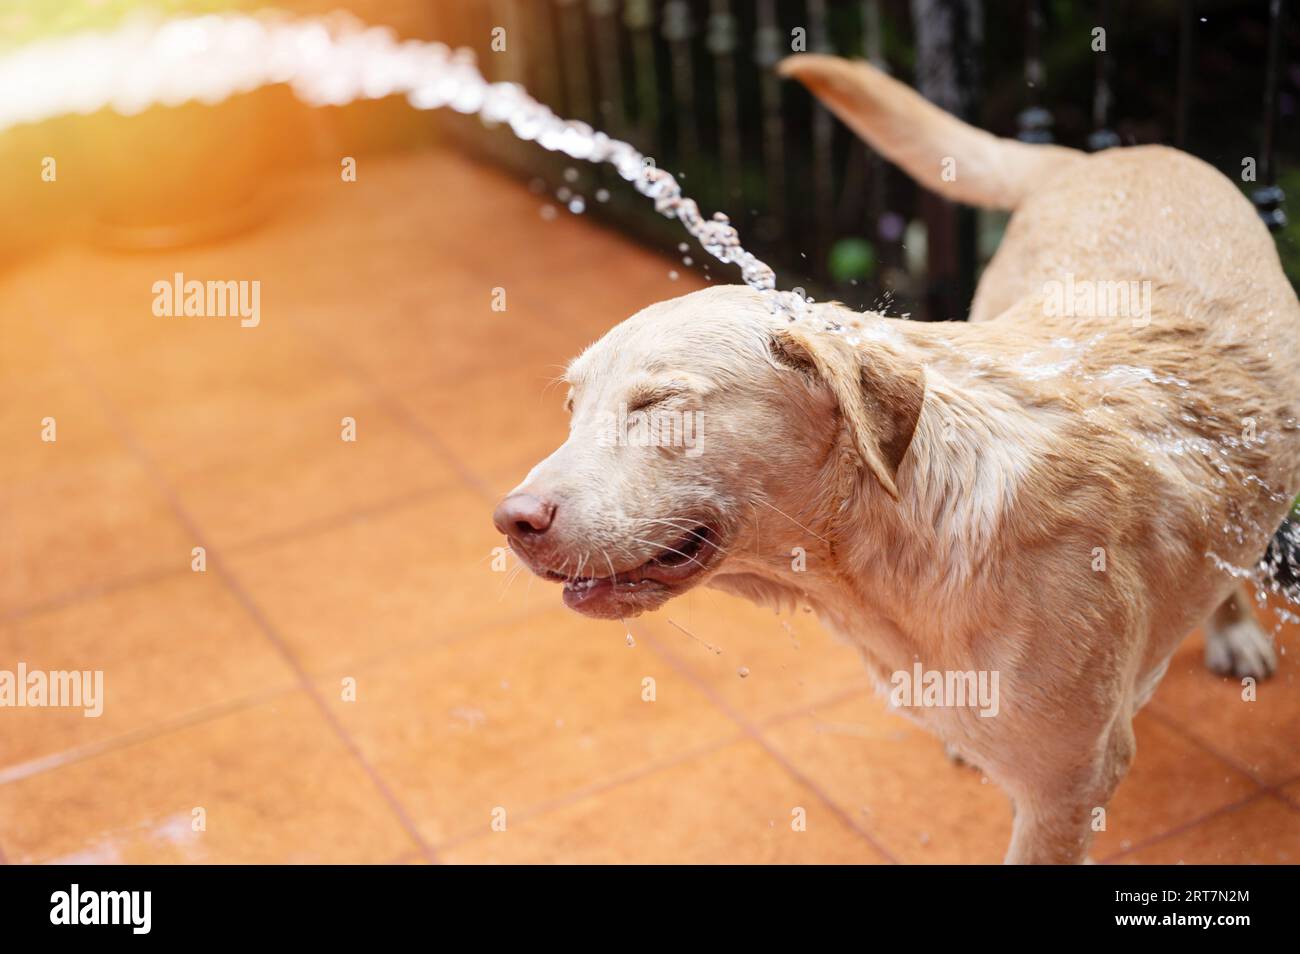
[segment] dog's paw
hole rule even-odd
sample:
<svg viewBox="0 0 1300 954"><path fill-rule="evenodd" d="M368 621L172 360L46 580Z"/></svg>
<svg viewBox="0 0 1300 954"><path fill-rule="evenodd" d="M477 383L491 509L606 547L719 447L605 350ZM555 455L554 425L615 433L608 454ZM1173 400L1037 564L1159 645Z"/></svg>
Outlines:
<svg viewBox="0 0 1300 954"><path fill-rule="evenodd" d="M1205 661L1208 668L1219 674L1243 677L1266 678L1274 672L1277 666L1277 657L1273 648L1271 638L1255 620L1249 619L1208 631L1205 652Z"/></svg>

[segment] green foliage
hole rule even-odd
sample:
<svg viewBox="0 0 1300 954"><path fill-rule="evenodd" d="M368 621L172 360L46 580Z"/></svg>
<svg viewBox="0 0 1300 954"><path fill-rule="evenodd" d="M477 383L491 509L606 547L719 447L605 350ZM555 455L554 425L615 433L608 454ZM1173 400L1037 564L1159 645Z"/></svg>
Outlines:
<svg viewBox="0 0 1300 954"><path fill-rule="evenodd" d="M1277 248L1285 271L1293 286L1300 290L1300 167L1281 170L1278 183L1283 189L1287 197L1286 204L1289 219L1287 227L1276 234Z"/></svg>
<svg viewBox="0 0 1300 954"><path fill-rule="evenodd" d="M829 254L829 271L836 282L846 282L852 279L869 279L875 271L876 259L874 248L870 242L862 238L845 238L837 241L832 247Z"/></svg>

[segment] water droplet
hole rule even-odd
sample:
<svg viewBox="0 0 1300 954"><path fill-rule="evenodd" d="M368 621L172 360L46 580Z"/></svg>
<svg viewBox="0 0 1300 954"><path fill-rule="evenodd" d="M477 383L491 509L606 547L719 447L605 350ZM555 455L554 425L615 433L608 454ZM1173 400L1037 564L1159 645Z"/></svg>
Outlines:
<svg viewBox="0 0 1300 954"><path fill-rule="evenodd" d="M574 214L583 214L585 210L585 200L580 196L576 196L569 202L568 207L569 211Z"/></svg>
<svg viewBox="0 0 1300 954"><path fill-rule="evenodd" d="M669 270L668 276L671 280L676 281L679 277L679 273L675 270Z"/></svg>
<svg viewBox="0 0 1300 954"><path fill-rule="evenodd" d="M598 202L604 203L608 201L610 197L610 192L602 187L595 192L595 197Z"/></svg>
<svg viewBox="0 0 1300 954"><path fill-rule="evenodd" d="M564 177L567 182L572 183L576 182L579 177L578 169L569 166L564 172Z"/></svg>
<svg viewBox="0 0 1300 954"><path fill-rule="evenodd" d="M540 215L543 220L547 221L551 221L556 218L558 213L556 207L548 204L540 208Z"/></svg>
<svg viewBox="0 0 1300 954"><path fill-rule="evenodd" d="M738 671L739 678L747 678L751 672L747 667L741 666Z"/></svg>

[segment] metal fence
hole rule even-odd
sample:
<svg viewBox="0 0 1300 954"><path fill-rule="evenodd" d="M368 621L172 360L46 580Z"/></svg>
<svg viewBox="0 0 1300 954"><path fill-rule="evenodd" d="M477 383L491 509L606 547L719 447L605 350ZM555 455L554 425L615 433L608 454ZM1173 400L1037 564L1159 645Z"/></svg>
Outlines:
<svg viewBox="0 0 1300 954"><path fill-rule="evenodd" d="M773 65L794 49L868 58L916 86L933 101L983 127L1028 141L1054 141L1089 149L1142 142L1169 142L1201 155L1244 184L1271 229L1286 227L1279 177L1283 156L1296 156L1300 145L1279 135L1278 113L1293 117L1300 87L1296 24L1288 23L1284 0L1103 0L1083 4L1040 0L665 0L470 0L438 24L440 39L477 49L482 69L492 79L519 82L554 109L632 143L677 174L705 211L726 211L750 248L776 268L782 287L802 286L815 296L922 318L964 318L980 268L999 239L1003 218L959 209L926 193L872 153L800 88L777 79ZM667 251L683 238L607 170L580 167L520 144L508 135L459 118L448 120L448 134L530 178L539 192L585 194L587 209ZM723 282L736 278L695 253L694 266ZM1280 131L1294 137L1296 123L1286 123Z"/></svg>

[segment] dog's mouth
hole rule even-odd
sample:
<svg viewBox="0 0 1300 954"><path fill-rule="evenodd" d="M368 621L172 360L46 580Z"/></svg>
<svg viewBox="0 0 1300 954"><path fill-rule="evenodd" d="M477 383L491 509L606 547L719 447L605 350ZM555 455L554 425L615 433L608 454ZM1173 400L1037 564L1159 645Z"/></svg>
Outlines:
<svg viewBox="0 0 1300 954"><path fill-rule="evenodd" d="M610 618L635 615L660 603L691 585L713 566L722 551L719 530L711 524L697 524L641 565L602 576L576 576L545 569L541 574L548 579L563 583L563 598L565 606L588 615Z"/></svg>

